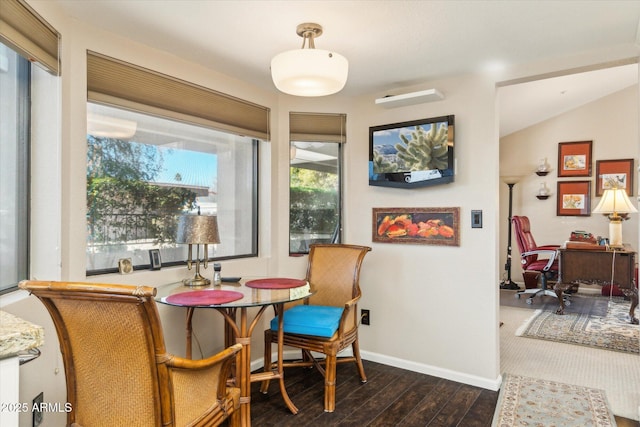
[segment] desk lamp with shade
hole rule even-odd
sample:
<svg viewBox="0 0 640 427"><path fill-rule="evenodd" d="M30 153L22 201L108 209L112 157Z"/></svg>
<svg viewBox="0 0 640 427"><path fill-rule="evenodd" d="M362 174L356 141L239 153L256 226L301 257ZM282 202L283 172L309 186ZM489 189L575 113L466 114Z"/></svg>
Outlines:
<svg viewBox="0 0 640 427"><path fill-rule="evenodd" d="M190 279L184 279L183 283L188 286L202 286L209 285L211 281L203 277L200 273L200 245L203 245L203 259L202 263L205 270L208 266L208 245L220 243L218 228L217 217L212 215L183 215L179 217L176 243L188 243L188 253L187 266L190 271L195 262L195 276ZM196 245L196 257L194 262L193 256L192 245Z"/></svg>
<svg viewBox="0 0 640 427"><path fill-rule="evenodd" d="M609 244L613 247L623 247L622 236L622 220L626 218L627 214L632 213L638 213L637 209L633 206L624 188L613 187L604 191L601 199L598 205L591 211L594 213L600 213L608 217L610 221L609 226Z"/></svg>

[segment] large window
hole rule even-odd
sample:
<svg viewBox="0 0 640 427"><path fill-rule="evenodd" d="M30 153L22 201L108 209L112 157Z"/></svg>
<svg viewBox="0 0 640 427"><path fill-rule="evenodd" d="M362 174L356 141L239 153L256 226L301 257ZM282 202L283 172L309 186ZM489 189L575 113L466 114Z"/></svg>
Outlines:
<svg viewBox="0 0 640 427"><path fill-rule="evenodd" d="M309 246L314 243L337 243L341 242L342 217L341 180L342 146L345 141L346 116L342 114L304 113L292 113L290 117L290 193L289 250L290 254L305 254L309 252Z"/></svg>
<svg viewBox="0 0 640 427"><path fill-rule="evenodd" d="M149 249L160 249L162 265L183 264L187 257L187 245L175 243L177 219L181 213L218 215L221 244L209 245L209 258L219 259L257 255L257 160L258 140L111 106L89 103L87 114L87 265L88 275L117 271L118 259L131 258L135 268L150 268Z"/></svg>
<svg viewBox="0 0 640 427"><path fill-rule="evenodd" d="M30 77L30 62L3 44L0 44L0 248L0 293L16 287L19 281L28 278L28 226L29 211L28 207L29 193L29 142L30 110L29 99Z"/></svg>

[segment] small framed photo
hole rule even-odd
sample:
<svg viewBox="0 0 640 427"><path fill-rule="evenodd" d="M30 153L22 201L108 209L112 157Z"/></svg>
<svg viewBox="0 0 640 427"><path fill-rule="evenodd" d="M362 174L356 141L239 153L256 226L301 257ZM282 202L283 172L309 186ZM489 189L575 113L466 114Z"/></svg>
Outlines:
<svg viewBox="0 0 640 427"><path fill-rule="evenodd" d="M591 216L590 202L591 186L591 181L559 181L557 185L557 216Z"/></svg>
<svg viewBox="0 0 640 427"><path fill-rule="evenodd" d="M592 173L592 141L580 141L576 142L565 142L559 143L558 150L558 177L590 177Z"/></svg>
<svg viewBox="0 0 640 427"><path fill-rule="evenodd" d="M129 274L133 272L133 267L131 258L122 258L124 259L119 259L118 265L119 273L122 274Z"/></svg>
<svg viewBox="0 0 640 427"><path fill-rule="evenodd" d="M157 249L152 249L148 251L150 252L149 253L151 270L157 270L161 269L161 262L160 251Z"/></svg>
<svg viewBox="0 0 640 427"><path fill-rule="evenodd" d="M596 196L602 196L604 190L614 188L622 188L626 190L628 196L633 196L633 179L634 159L618 159L616 160L600 160L596 162Z"/></svg>

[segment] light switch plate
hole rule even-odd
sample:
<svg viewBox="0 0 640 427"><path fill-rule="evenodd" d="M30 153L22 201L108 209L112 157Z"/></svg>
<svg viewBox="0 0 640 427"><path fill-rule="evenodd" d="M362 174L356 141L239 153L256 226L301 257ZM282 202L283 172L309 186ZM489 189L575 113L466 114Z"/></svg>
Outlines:
<svg viewBox="0 0 640 427"><path fill-rule="evenodd" d="M472 210L471 213L471 227L474 228L482 228L482 210Z"/></svg>

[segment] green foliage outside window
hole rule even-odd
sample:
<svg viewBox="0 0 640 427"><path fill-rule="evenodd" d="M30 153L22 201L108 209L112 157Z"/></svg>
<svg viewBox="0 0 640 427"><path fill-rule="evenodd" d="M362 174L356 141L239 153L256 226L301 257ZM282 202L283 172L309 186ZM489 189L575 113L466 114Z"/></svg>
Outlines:
<svg viewBox="0 0 640 427"><path fill-rule="evenodd" d="M338 179L337 174L292 167L290 171L290 233L312 233L333 235L337 226L338 218L338 195L337 191Z"/></svg>
<svg viewBox="0 0 640 427"><path fill-rule="evenodd" d="M195 207L196 193L186 188L154 185L153 180L162 169L162 153L154 146L134 143L117 139L89 136L87 138L88 147L87 158L87 220L89 236L89 242L110 244L141 240L151 241L155 243L172 242L176 231L177 214Z"/></svg>

